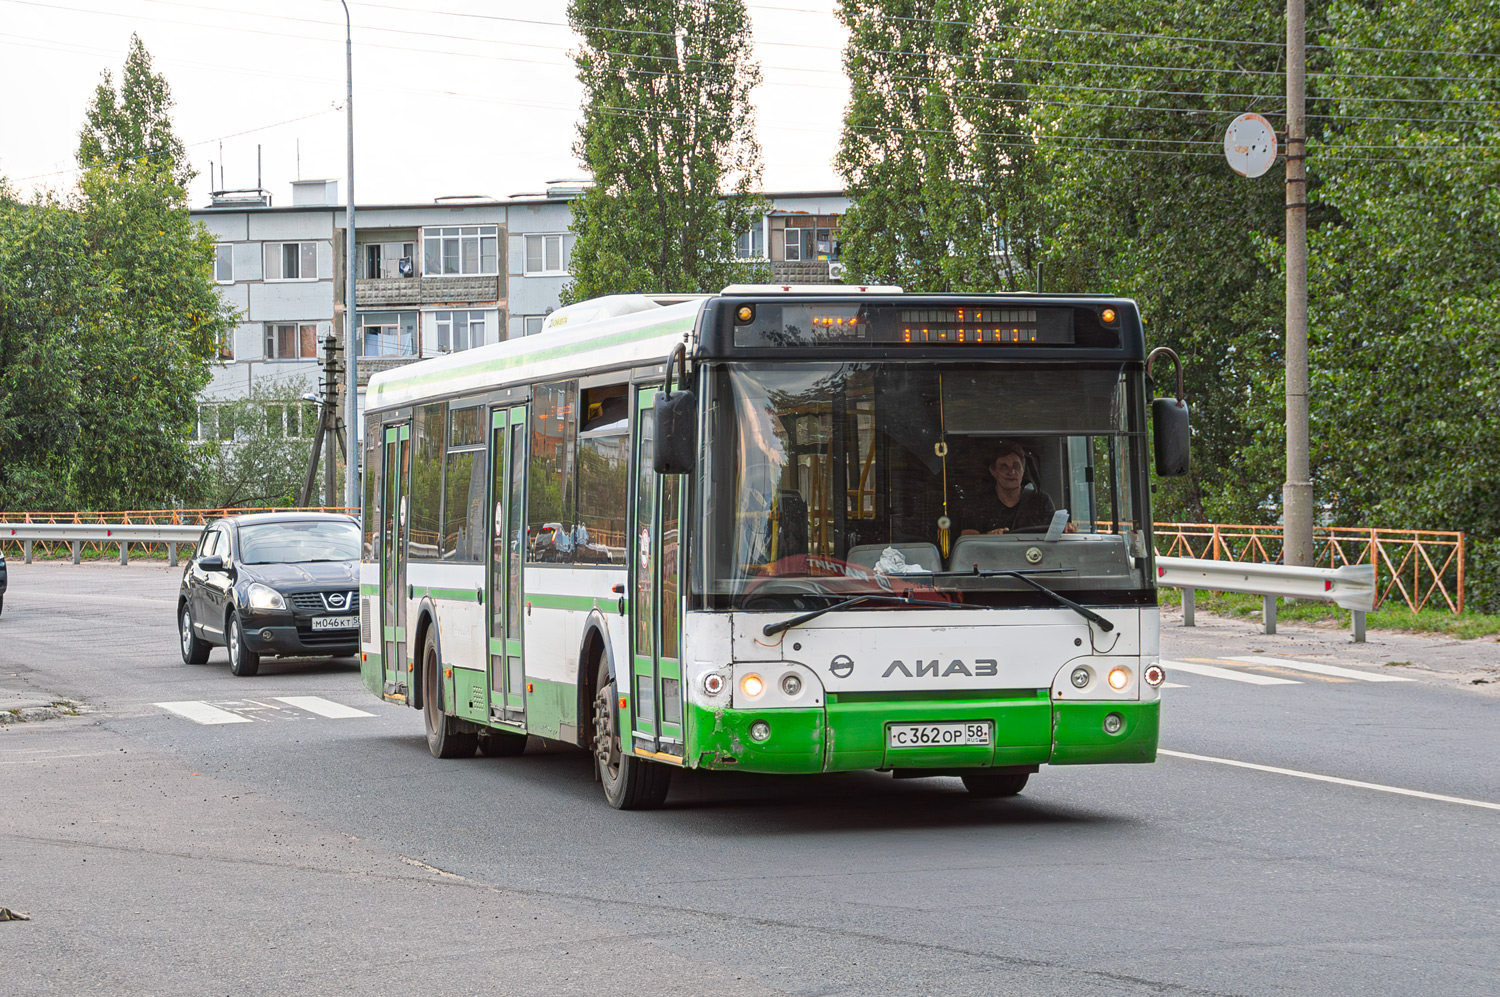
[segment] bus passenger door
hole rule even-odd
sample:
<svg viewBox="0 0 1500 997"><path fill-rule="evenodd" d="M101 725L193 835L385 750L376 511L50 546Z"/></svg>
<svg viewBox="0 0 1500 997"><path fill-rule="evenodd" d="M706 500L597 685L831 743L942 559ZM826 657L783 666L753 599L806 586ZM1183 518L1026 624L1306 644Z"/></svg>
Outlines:
<svg viewBox="0 0 1500 997"><path fill-rule="evenodd" d="M406 548L408 480L410 461L410 423L386 428L384 438L384 499L382 507L380 570L382 607L381 620L383 628L382 659L384 673L383 692L386 696L409 695L405 665L406 639Z"/></svg>
<svg viewBox="0 0 1500 997"><path fill-rule="evenodd" d="M522 561L525 555L524 496L526 461L526 406L492 409L491 446L491 541L488 560L489 614L488 618L489 678L489 716L492 721L525 724L525 692L522 659Z"/></svg>
<svg viewBox="0 0 1500 997"><path fill-rule="evenodd" d="M683 752L681 676L678 606L678 575L681 477L657 475L651 466L656 432L652 404L657 389L641 390L637 396L637 432L635 442L635 496L631 525L632 546L630 600L631 652L630 700L634 705L632 731L634 749L637 753L666 755L681 759Z"/></svg>

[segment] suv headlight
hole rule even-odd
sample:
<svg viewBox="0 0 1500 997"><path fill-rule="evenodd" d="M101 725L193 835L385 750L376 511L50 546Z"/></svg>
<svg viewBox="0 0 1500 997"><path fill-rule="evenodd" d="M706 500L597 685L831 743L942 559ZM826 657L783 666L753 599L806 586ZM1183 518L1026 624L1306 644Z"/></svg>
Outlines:
<svg viewBox="0 0 1500 997"><path fill-rule="evenodd" d="M270 587L260 583L251 583L246 591L249 605L252 609L263 610L286 610L286 603L281 593Z"/></svg>

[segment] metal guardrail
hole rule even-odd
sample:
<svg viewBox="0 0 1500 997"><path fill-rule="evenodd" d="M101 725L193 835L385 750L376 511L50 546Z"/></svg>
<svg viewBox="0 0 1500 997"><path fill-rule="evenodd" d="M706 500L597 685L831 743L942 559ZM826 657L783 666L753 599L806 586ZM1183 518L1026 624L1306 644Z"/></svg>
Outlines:
<svg viewBox="0 0 1500 997"><path fill-rule="evenodd" d="M203 525L102 524L0 523L0 541L13 541L21 543L25 563L31 563L34 542L61 542L70 545L73 564L80 564L83 545L88 544L98 549L111 544L118 545L120 564L128 564L131 544L166 544L169 566L177 565L177 544L194 546L203 533Z"/></svg>
<svg viewBox="0 0 1500 997"><path fill-rule="evenodd" d="M121 564L128 563L130 544L145 550L165 544L170 566L177 563L176 545L184 542L192 546L207 523L226 516L255 513L331 512L357 515L359 510L342 507L240 507L222 508L107 511L101 512L0 512L0 554L8 547L19 548L27 564L32 561L35 546L39 546L43 556L51 556L55 545L66 544L74 563L80 563L84 550L102 553L107 546L120 546ZM145 534L122 534L120 530L152 527L185 527L190 535L170 538ZM63 535L56 530L82 526L114 529L114 534ZM28 531L23 537L21 527L49 527L54 529L44 534Z"/></svg>
<svg viewBox="0 0 1500 997"><path fill-rule="evenodd" d="M1456 615L1463 612L1465 571L1465 533L1454 531L1408 530L1374 528L1318 527L1314 530L1314 564L1327 568L1369 563L1377 568L1376 607L1393 598L1400 598L1413 613L1430 605L1443 606ZM1284 546L1281 525L1157 523L1152 527L1159 554L1245 563L1278 563Z"/></svg>
<svg viewBox="0 0 1500 997"><path fill-rule="evenodd" d="M1334 603L1352 611L1353 638L1356 643L1365 641L1365 615L1374 609L1376 602L1376 566L1372 564L1348 565L1336 568L1324 568L1161 556L1156 559L1159 585L1182 590L1184 626L1194 626L1194 592L1199 589L1262 595L1265 634L1276 633L1277 597Z"/></svg>

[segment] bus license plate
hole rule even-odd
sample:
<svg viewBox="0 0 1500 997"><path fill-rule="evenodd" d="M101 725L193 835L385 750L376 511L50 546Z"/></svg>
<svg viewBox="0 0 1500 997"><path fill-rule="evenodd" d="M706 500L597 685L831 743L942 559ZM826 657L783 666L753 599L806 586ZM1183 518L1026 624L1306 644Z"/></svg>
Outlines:
<svg viewBox="0 0 1500 997"><path fill-rule="evenodd" d="M314 631L358 628L360 624L359 616L325 616L312 618L311 627Z"/></svg>
<svg viewBox="0 0 1500 997"><path fill-rule="evenodd" d="M973 722L918 724L893 724L888 727L888 748L905 748L929 746L988 746L992 743L990 722L986 721Z"/></svg>

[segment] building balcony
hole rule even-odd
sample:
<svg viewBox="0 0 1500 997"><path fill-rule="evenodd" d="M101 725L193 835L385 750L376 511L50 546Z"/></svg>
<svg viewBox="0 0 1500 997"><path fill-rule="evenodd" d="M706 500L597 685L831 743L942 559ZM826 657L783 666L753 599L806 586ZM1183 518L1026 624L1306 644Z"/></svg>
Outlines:
<svg viewBox="0 0 1500 997"><path fill-rule="evenodd" d="M428 304L450 304L458 306L497 303L502 297L501 278L497 276L441 276L419 277L402 277L365 278L356 280L356 307L362 311L385 311Z"/></svg>

